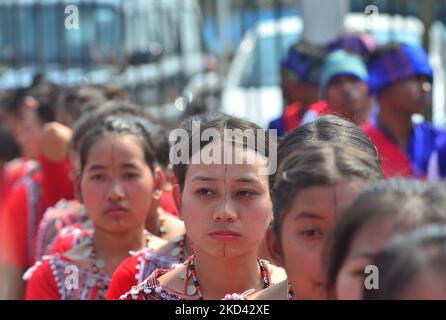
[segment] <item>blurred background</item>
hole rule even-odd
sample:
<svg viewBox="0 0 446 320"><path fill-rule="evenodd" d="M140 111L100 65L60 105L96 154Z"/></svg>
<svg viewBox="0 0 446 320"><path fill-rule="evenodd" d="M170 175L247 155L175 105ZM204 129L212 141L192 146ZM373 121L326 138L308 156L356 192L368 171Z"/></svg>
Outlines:
<svg viewBox="0 0 446 320"><path fill-rule="evenodd" d="M322 44L334 39L345 31L371 33L379 44L395 40L422 44L429 53L434 71L432 109L425 116L439 126L445 126L445 48L446 0L387 0L376 1L366 0L127 0L0 0L0 91L31 85L43 76L50 81L64 86L87 85L114 85L127 91L131 100L148 107L158 117L173 125L186 115L214 109L247 117L263 126L282 113L283 103L280 87L280 60L291 44L303 39ZM73 4L78 12L78 26L73 19L68 29L66 23L76 12L66 9Z"/></svg>

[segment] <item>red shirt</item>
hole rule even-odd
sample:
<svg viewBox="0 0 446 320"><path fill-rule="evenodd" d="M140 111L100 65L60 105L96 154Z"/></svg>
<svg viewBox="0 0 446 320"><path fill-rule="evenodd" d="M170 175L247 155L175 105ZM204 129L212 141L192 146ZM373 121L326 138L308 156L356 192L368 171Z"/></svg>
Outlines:
<svg viewBox="0 0 446 320"><path fill-rule="evenodd" d="M370 138L372 142L376 147L382 159L382 167L385 177L413 177L413 172L411 162L404 150L403 150L383 133L379 128L372 123L368 122L361 127Z"/></svg>
<svg viewBox="0 0 446 320"><path fill-rule="evenodd" d="M48 197L47 200L50 206L54 205L61 199L74 199L74 186L73 182L69 178L69 171L70 167L68 159L60 162L55 162L51 161L44 157L40 156L39 161L42 173L42 188L45 189Z"/></svg>
<svg viewBox="0 0 446 320"><path fill-rule="evenodd" d="M173 198L172 192L168 191L164 191L161 199L161 203L160 205L162 209L171 214L177 217L179 217L179 213L178 212L175 204Z"/></svg>
<svg viewBox="0 0 446 320"><path fill-rule="evenodd" d="M154 270L159 269L166 269L180 262L179 257L155 253L147 247L134 255L124 260L118 267L113 274L111 282L108 289L106 299L109 300L118 300L121 296L127 292L133 287L142 282L151 275Z"/></svg>
<svg viewBox="0 0 446 320"><path fill-rule="evenodd" d="M32 265L34 261L35 240L37 231L37 227L45 209L48 205L47 196L45 192L41 188L42 177L41 172L37 170L24 176L14 190L11 191L5 204L1 228L2 239L3 263L13 265L25 269Z"/></svg>

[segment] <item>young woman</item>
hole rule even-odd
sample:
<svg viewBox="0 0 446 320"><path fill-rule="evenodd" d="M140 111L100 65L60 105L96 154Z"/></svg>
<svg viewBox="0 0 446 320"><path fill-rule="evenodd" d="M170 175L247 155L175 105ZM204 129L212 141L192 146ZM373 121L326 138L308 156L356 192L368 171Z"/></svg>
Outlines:
<svg viewBox="0 0 446 320"><path fill-rule="evenodd" d="M446 190L444 186L435 184L429 184L421 181L401 180L397 179L379 182L358 196L355 200L345 211L338 222L327 246L326 259L327 291L332 298L343 299L361 299L364 286L365 268L370 264L377 253L383 249L393 235L409 231L421 226L432 223L446 223Z"/></svg>
<svg viewBox="0 0 446 320"><path fill-rule="evenodd" d="M152 250L149 248L145 248L126 259L122 263L116 270L113 275L107 294L107 299L118 299L133 287L147 279L155 269L166 269L175 264L182 263L194 253L191 247L190 240L183 234L172 240L167 244L156 250ZM207 112L202 114L190 117L186 119L180 124L179 128L184 129L188 134L192 134L193 123L198 123L203 124L208 122L217 120L228 119L227 115L217 112ZM172 185L176 184L176 180L173 176Z"/></svg>
<svg viewBox="0 0 446 320"><path fill-rule="evenodd" d="M364 290L364 299L369 300L446 300L446 224L441 225L430 225L416 230L407 234L395 236L384 250L374 259L373 264L379 271L379 287L374 290Z"/></svg>
<svg viewBox="0 0 446 320"><path fill-rule="evenodd" d="M381 168L377 163L374 155L354 148L330 144L321 144L317 146L308 146L290 154L283 160L278 169L272 191L272 196L274 216L273 225L273 234L270 239L270 246L275 259L285 268L288 280L248 298L266 300L283 299L325 299L324 282L322 268L322 254L325 242L343 208L363 189L372 182L382 177Z"/></svg>
<svg viewBox="0 0 446 320"><path fill-rule="evenodd" d="M167 171L168 161L169 144L166 135L161 126L155 123L143 112L138 107L122 102L109 102L102 107L81 117L76 123L74 130L70 148L71 178L73 181L79 173L79 152L80 146L86 132L104 118L108 116L134 116L139 117L151 136L153 142L156 159L163 172ZM67 200L63 199L53 207L48 209L45 213L39 226L38 232L36 249L37 259L41 259L45 255L51 253L54 246L57 246L53 251L61 251L60 246L65 247L73 241L73 237L72 233L65 230L57 240L58 236L62 229L74 225L78 227L84 225L90 227L91 223L83 205L76 200ZM146 225L147 230L153 234L167 240L173 239L184 233L184 224L178 219L165 212L162 203L166 193L161 194L155 194L153 198L153 209L147 220Z"/></svg>
<svg viewBox="0 0 446 320"><path fill-rule="evenodd" d="M196 133L179 143L181 153L188 152L182 155L180 162L173 165L178 184L174 186L174 197L186 227L186 233L195 253L183 263L168 270L155 270L150 277L126 294L123 298L132 299L183 299L187 300L208 299L221 299L228 293L241 293L251 289L258 291L282 280L284 275L281 270L258 258L258 249L272 218L271 202L268 190L267 158L274 154L272 150L274 141L270 141L267 133L256 125L245 120L230 118L211 121L201 126ZM258 144L248 143L258 138L264 141L265 148L260 148ZM242 156L244 160L235 165L232 155ZM203 156L214 155L211 162L203 161ZM201 134L213 132L212 139Z"/></svg>
<svg viewBox="0 0 446 320"><path fill-rule="evenodd" d="M144 230L147 217L152 208L152 194L162 192L163 176L157 164L153 145L150 135L142 122L134 117L118 117L112 116L104 119L87 133L80 148L80 166L81 170L77 185L79 193L93 225L93 231L80 234L72 248L64 253L57 253L37 264L25 277L29 278L26 295L26 299L104 299L112 273L119 264L129 255L129 251L139 250L157 239ZM66 269L75 266L69 279Z"/></svg>

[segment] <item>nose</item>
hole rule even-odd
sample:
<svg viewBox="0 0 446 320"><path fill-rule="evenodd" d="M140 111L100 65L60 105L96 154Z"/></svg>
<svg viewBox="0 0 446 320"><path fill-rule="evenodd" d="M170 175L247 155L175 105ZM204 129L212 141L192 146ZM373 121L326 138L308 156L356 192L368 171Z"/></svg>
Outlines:
<svg viewBox="0 0 446 320"><path fill-rule="evenodd" d="M213 219L217 222L233 222L237 220L237 214L232 200L229 196L225 196L219 203L215 209L213 216Z"/></svg>
<svg viewBox="0 0 446 320"><path fill-rule="evenodd" d="M114 180L111 184L110 188L107 194L107 200L114 201L122 200L125 196L124 190L119 180Z"/></svg>

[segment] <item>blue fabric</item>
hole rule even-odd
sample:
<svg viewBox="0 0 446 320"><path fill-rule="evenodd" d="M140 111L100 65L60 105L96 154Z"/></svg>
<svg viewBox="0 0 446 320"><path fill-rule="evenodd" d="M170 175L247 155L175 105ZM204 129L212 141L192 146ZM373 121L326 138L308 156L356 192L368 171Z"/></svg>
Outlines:
<svg viewBox="0 0 446 320"><path fill-rule="evenodd" d="M369 78L368 82L370 91L375 95L379 95L383 89L395 82L402 79L418 75L426 75L432 82L432 69L427 55L425 51L421 46L409 44L402 44L401 47L387 52L381 56L371 59L368 64Z"/></svg>
<svg viewBox="0 0 446 320"><path fill-rule="evenodd" d="M418 124L414 124L413 129L413 133L411 138L407 146L406 151L412 161L414 174L417 177L421 177L427 173L428 166L429 160L431 156L433 151L437 149L437 140L440 135L440 131L431 124L427 122L425 122Z"/></svg>
<svg viewBox="0 0 446 320"><path fill-rule="evenodd" d="M285 133L285 126L283 116L281 116L281 117L271 121L268 129L276 129L277 131L277 136L280 137L284 135Z"/></svg>
<svg viewBox="0 0 446 320"><path fill-rule="evenodd" d="M445 132L441 132L437 138L436 141L436 149L438 153L439 171L441 177L446 177L446 134Z"/></svg>
<svg viewBox="0 0 446 320"><path fill-rule="evenodd" d="M365 82L367 82L368 78L368 74L366 66L363 62L361 58L357 55L349 53L343 50L337 50L327 55L321 70L320 85L323 93L325 93L329 82L332 78L338 75L352 75Z"/></svg>
<svg viewBox="0 0 446 320"><path fill-rule="evenodd" d="M311 56L305 53L299 49L297 45L292 45L289 49L286 56L281 60L281 64L282 72L286 72L292 76L294 81L299 81L317 84L319 80L321 59Z"/></svg>

